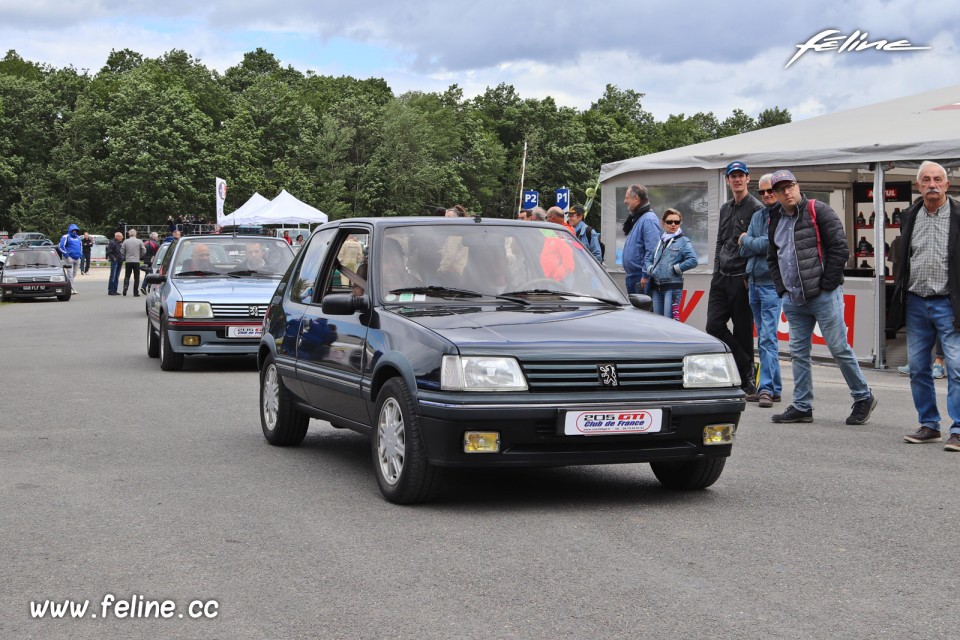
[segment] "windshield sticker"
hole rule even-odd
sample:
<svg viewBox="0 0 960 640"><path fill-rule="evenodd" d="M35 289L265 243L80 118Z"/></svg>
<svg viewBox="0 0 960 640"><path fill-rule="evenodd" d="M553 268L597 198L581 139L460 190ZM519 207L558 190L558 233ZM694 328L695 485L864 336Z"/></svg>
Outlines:
<svg viewBox="0 0 960 640"><path fill-rule="evenodd" d="M555 231L547 229L540 229L541 234L545 237L557 237L557 233Z"/></svg>
<svg viewBox="0 0 960 640"><path fill-rule="evenodd" d="M389 302L396 300L396 295L394 294L388 294L385 296L385 300Z"/></svg>
<svg viewBox="0 0 960 640"><path fill-rule="evenodd" d="M424 294L416 294L413 300L416 302L425 302L426 300L426 295Z"/></svg>
<svg viewBox="0 0 960 640"><path fill-rule="evenodd" d="M399 297L400 302L410 302L414 300L414 294L410 293L402 293Z"/></svg>

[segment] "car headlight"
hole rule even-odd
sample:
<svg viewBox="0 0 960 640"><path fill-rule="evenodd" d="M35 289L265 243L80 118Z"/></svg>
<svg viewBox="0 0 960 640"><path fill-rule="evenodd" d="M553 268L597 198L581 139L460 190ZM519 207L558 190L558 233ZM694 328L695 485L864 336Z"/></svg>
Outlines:
<svg viewBox="0 0 960 640"><path fill-rule="evenodd" d="M742 384L732 353L717 353L715 354L698 354L685 356L683 362L683 387L688 388L725 387L738 387Z"/></svg>
<svg viewBox="0 0 960 640"><path fill-rule="evenodd" d="M18 282L16 277L14 276L3 276L2 282L5 284L15 284Z"/></svg>
<svg viewBox="0 0 960 640"><path fill-rule="evenodd" d="M511 357L481 356L467 356L445 355L442 360L441 375L441 389L449 391L526 391L528 387L517 360Z"/></svg>
<svg viewBox="0 0 960 640"><path fill-rule="evenodd" d="M206 302L181 302L182 306L183 318L214 318L211 305Z"/></svg>
<svg viewBox="0 0 960 640"><path fill-rule="evenodd" d="M62 275L52 275L50 278L50 282L54 283L65 282L66 278Z"/></svg>

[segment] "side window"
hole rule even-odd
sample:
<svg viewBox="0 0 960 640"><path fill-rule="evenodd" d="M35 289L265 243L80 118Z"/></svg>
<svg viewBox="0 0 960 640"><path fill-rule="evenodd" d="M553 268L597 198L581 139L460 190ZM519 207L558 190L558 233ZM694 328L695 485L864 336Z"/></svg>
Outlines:
<svg viewBox="0 0 960 640"><path fill-rule="evenodd" d="M337 229L327 229L319 232L311 237L303 250L303 258L292 277L290 290L291 299L302 304L310 304L314 302L319 302L319 296L315 296L316 290L315 286L320 267L327 253L328 246L336 234Z"/></svg>
<svg viewBox="0 0 960 640"><path fill-rule="evenodd" d="M364 295L367 287L367 249L369 245L369 233L365 230L347 229L341 231L332 249L338 258L331 263L324 279L323 291L327 294L332 293L346 293L358 296Z"/></svg>

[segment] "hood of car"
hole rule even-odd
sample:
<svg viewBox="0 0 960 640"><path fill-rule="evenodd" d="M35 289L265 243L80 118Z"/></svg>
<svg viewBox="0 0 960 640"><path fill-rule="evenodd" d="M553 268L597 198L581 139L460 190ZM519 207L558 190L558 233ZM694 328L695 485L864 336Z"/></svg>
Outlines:
<svg viewBox="0 0 960 640"><path fill-rule="evenodd" d="M520 307L507 304L501 307L485 306L470 307L400 308L390 311L439 334L465 352L481 353L491 351L503 353L505 345L517 354L551 352L557 355L624 355L624 349L634 354L641 353L644 344L655 346L660 355L693 353L722 352L727 349L720 341L697 329L664 317L630 307L618 308L570 305L535 305Z"/></svg>
<svg viewBox="0 0 960 640"><path fill-rule="evenodd" d="M279 283L279 275L277 278L235 277L214 277L178 278L172 281L173 286L179 291L180 295L184 301L203 301L215 303L246 302L269 302Z"/></svg>

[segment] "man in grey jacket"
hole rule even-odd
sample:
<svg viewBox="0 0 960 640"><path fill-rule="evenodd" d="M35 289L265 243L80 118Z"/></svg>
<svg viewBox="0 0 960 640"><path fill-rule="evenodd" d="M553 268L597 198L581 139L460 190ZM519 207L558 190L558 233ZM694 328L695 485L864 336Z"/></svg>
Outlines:
<svg viewBox="0 0 960 640"><path fill-rule="evenodd" d="M770 208L777 203L771 183L771 174L764 174L759 180L759 195L764 206L753 214L748 230L739 236L740 255L747 258L747 274L749 281L749 300L757 332L760 368L757 400L760 407L768 408L781 400L782 382L779 361L777 330L781 313L781 301L769 271L768 260Z"/></svg>
<svg viewBox="0 0 960 640"><path fill-rule="evenodd" d="M127 296L131 272L134 274L134 297L139 297L140 263L146 252L145 244L137 237L137 232L135 228L131 228L128 232L128 238L124 241L122 246L125 270L123 286L123 295Z"/></svg>

